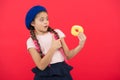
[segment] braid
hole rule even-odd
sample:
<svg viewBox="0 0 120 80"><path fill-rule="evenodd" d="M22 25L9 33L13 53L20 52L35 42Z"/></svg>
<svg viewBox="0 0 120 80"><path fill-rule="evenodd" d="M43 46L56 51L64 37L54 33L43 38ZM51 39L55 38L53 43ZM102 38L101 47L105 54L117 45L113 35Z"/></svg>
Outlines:
<svg viewBox="0 0 120 80"><path fill-rule="evenodd" d="M57 32L55 31L53 31L55 30L50 27L48 27L48 31L54 33L55 34L55 38L58 39L59 39L59 36ZM63 47L59 48L59 50L64 58L66 62L67 62L67 61L63 48L61 48Z"/></svg>
<svg viewBox="0 0 120 80"><path fill-rule="evenodd" d="M36 41L34 42L35 44L38 48L37 50L39 54L40 52L41 56L42 58L43 56L42 51L39 43L37 38L36 37L34 30L35 30L33 26L31 26L30 29L30 34L33 41ZM53 31L55 30L50 27L49 26L47 31L54 33L56 38L59 39L59 36L57 32L55 31Z"/></svg>
<svg viewBox="0 0 120 80"><path fill-rule="evenodd" d="M30 32L32 40L35 41L35 45L38 47L38 51L37 49L38 53L42 54L42 52L40 46L40 45L37 38L36 37L35 33L34 32L34 27L31 26L30 28Z"/></svg>
<svg viewBox="0 0 120 80"><path fill-rule="evenodd" d="M31 37L33 40L36 40L36 37L34 32L34 28L32 27L30 27L30 31Z"/></svg>
<svg viewBox="0 0 120 80"><path fill-rule="evenodd" d="M55 30L50 27L48 27L48 31L54 33L56 38L59 39L59 36L57 32L55 31L53 31Z"/></svg>

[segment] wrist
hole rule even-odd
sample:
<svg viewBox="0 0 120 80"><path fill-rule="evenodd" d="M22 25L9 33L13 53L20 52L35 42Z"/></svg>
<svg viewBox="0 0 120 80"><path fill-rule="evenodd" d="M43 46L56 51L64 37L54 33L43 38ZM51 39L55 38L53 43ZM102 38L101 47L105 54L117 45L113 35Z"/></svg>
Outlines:
<svg viewBox="0 0 120 80"><path fill-rule="evenodd" d="M78 47L79 46L81 48L85 47L84 46L84 44L79 43Z"/></svg>

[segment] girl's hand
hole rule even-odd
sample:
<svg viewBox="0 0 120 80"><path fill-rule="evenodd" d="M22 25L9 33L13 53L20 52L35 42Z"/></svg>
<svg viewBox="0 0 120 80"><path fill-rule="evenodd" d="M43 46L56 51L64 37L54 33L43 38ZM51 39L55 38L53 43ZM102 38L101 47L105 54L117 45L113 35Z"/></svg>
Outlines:
<svg viewBox="0 0 120 80"><path fill-rule="evenodd" d="M81 34L80 32L78 36L79 42L79 44L82 48L84 46L86 39L86 38L85 34L81 32Z"/></svg>
<svg viewBox="0 0 120 80"><path fill-rule="evenodd" d="M62 46L60 39L58 39L56 40L54 36L54 33L52 36L52 41L51 48L55 50L61 48L59 47L63 47Z"/></svg>

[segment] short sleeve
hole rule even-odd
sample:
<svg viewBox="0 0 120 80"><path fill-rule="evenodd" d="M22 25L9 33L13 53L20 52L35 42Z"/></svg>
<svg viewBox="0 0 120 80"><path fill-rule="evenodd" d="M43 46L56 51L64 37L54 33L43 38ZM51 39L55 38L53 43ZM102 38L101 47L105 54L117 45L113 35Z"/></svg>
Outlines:
<svg viewBox="0 0 120 80"><path fill-rule="evenodd" d="M64 38L65 36L65 34L59 29L55 29L55 30L58 34L60 38Z"/></svg>
<svg viewBox="0 0 120 80"><path fill-rule="evenodd" d="M35 48L35 46L31 37L29 38L28 39L26 43L27 49L32 48L32 47Z"/></svg>

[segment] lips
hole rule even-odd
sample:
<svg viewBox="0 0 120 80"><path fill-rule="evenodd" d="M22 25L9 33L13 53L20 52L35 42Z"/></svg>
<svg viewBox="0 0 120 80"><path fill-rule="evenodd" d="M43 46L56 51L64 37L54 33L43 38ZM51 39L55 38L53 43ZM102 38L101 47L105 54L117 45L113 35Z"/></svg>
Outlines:
<svg viewBox="0 0 120 80"><path fill-rule="evenodd" d="M49 26L44 26L46 28Z"/></svg>

